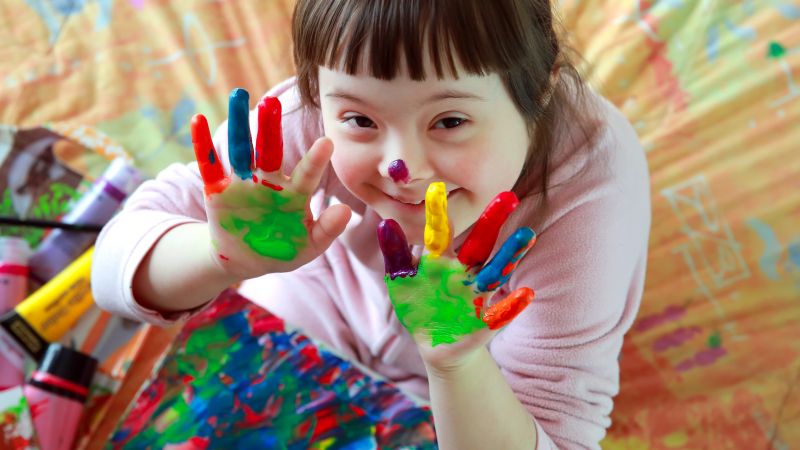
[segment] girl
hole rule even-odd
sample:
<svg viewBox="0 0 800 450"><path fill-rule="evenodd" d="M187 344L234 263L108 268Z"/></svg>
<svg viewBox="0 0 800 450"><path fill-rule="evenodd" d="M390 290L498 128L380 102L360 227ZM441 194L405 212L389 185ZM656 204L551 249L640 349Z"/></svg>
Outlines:
<svg viewBox="0 0 800 450"><path fill-rule="evenodd" d="M236 90L231 94L229 122L218 130L212 143L203 117L195 117L192 128L199 165L173 165L142 186L99 237L92 283L97 302L110 311L164 325L183 319L204 306L226 287L239 281L242 294L353 359L358 360L410 392L430 399L440 447L462 449L600 448L618 386L618 358L624 334L635 318L643 287L650 220L649 186L645 157L631 127L614 107L584 86L555 31L550 3L542 0L298 0L293 27L297 76L271 89L249 116L247 92ZM501 243L520 226L537 229L539 242L503 286L490 286L483 298L492 306L519 288L536 288L536 299L498 334L481 328L433 342L433 328L450 326L438 318L409 319L421 300L397 281L434 285L438 275L409 263L400 230L404 231L418 260L426 222L447 237L439 242L440 262L452 266L485 206L504 191L512 191L520 201L499 234ZM385 266L375 232L379 224L387 258ZM490 309L476 302L476 315L486 320ZM432 182L439 197L425 197ZM474 268L465 263L468 282Z"/></svg>

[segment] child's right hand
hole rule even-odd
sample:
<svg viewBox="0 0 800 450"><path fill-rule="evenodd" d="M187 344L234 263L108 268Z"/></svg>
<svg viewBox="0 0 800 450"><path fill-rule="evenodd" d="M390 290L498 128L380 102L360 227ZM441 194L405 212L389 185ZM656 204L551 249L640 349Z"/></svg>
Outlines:
<svg viewBox="0 0 800 450"><path fill-rule="evenodd" d="M323 211L317 220L312 219L308 200L317 188L333 151L332 142L326 138L318 139L288 177L282 171L283 147L281 131L281 105L277 98L267 96L258 105L258 127L254 154L249 124L249 95L244 89L236 89L230 94L228 128L228 152L232 173L226 174L214 147L206 118L199 114L193 117L191 125L192 140L204 185L204 195L214 259L225 272L240 279L252 278L269 273L292 271L320 255L344 229L351 216L349 206L337 205Z"/></svg>

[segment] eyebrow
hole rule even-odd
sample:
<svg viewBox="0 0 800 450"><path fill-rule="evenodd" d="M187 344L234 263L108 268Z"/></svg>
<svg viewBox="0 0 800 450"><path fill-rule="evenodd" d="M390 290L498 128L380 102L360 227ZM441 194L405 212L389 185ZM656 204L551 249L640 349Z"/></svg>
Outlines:
<svg viewBox="0 0 800 450"><path fill-rule="evenodd" d="M487 101L485 98L471 93L455 90L445 90L433 94L423 101L423 104L425 104L448 99L459 99L481 101ZM331 98L338 98L368 105L368 102L352 94L343 91L335 90L327 94L324 96Z"/></svg>

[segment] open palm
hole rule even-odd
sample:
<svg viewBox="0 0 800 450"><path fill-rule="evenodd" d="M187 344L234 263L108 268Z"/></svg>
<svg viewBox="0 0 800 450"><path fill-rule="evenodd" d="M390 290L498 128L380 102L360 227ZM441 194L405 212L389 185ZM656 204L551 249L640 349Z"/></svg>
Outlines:
<svg viewBox="0 0 800 450"><path fill-rule="evenodd" d="M534 292L528 287L517 289L504 299L491 306L484 304L492 293L507 281L521 259L536 241L535 233L528 227L520 228L507 240L488 264L484 264L496 242L500 229L519 202L512 192L501 193L489 204L458 253L457 259L442 255L450 248L451 234L447 212L447 199L443 183L431 183L426 196L426 216L425 245L428 253L423 255L415 267L405 236L399 224L392 219L383 220L378 227L378 236L386 267L385 281L398 319L415 338L426 361L458 359L488 342L493 331L507 324L533 300Z"/></svg>
<svg viewBox="0 0 800 450"><path fill-rule="evenodd" d="M232 172L227 174L212 141L206 117L197 114L192 120L191 128L195 154L204 184L206 212L216 261L229 273L244 279L269 273L293 270L318 256L341 231L349 218L347 207L336 207L325 210L316 222L310 213L309 198L316 188L332 152L332 145L328 139L317 140L289 177L282 172L283 146L281 130L281 105L277 98L265 97L258 105L258 125L255 149L252 142L249 121L249 95L244 89L235 89L231 94L229 102L228 137L228 155Z"/></svg>

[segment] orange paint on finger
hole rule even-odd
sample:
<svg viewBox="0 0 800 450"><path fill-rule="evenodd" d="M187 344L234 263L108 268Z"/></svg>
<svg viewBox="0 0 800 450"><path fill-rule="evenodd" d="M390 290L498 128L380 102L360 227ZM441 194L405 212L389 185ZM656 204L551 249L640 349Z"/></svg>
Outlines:
<svg viewBox="0 0 800 450"><path fill-rule="evenodd" d="M493 330L501 328L511 322L517 316L533 301L535 294L533 290L527 287L523 287L514 291L505 298L496 304L490 307L485 313L482 320L489 328Z"/></svg>

